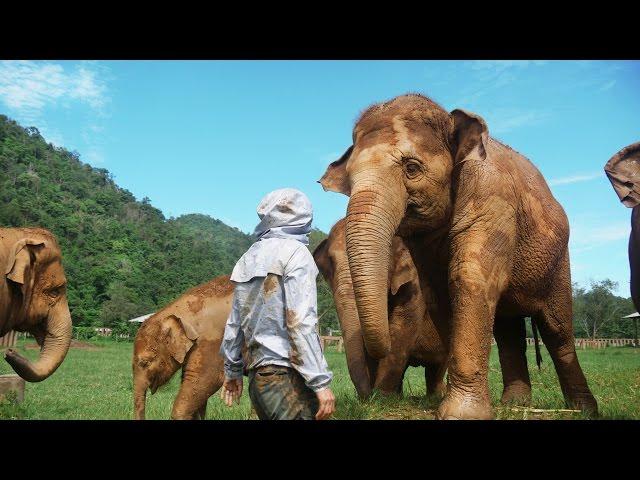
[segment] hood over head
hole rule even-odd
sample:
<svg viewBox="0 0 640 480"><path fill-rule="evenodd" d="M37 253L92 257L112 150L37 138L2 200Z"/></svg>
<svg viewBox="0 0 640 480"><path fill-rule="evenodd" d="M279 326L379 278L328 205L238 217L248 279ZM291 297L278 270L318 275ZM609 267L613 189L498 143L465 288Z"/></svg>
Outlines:
<svg viewBox="0 0 640 480"><path fill-rule="evenodd" d="M257 211L260 221L254 230L254 234L258 240L269 238L276 238L295 239L307 245L309 241L308 236L311 230L313 215L311 202L305 194L298 190L290 188L283 188L268 193L261 201L258 206Z"/></svg>

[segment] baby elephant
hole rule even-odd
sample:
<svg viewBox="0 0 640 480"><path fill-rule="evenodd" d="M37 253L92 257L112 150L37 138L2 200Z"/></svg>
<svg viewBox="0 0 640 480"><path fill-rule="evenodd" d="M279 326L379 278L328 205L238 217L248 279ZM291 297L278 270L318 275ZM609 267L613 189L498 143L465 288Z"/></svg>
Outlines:
<svg viewBox="0 0 640 480"><path fill-rule="evenodd" d="M221 276L188 291L176 300L146 320L139 329L135 338L133 358L134 403L135 419L144 419L146 392L149 388L152 394L161 386L168 382L178 369L182 367L182 382L172 410L171 419L204 419L207 401L221 386L224 380L223 363L219 350L227 318L231 310L234 288L229 276Z"/></svg>
<svg viewBox="0 0 640 480"><path fill-rule="evenodd" d="M447 323L435 324L425 307L426 285L421 288L416 270L410 254L399 236L393 238L393 255L389 272L388 310L391 339L391 349L389 354L377 362L366 353L355 300L345 243L345 219L341 219L332 228L328 237L315 250L313 255L319 269L332 290L343 335L349 373L360 398L368 398L373 388L385 394L401 392L404 374L408 366L424 366L427 394L443 395L446 389L443 379L446 368L448 328Z"/></svg>

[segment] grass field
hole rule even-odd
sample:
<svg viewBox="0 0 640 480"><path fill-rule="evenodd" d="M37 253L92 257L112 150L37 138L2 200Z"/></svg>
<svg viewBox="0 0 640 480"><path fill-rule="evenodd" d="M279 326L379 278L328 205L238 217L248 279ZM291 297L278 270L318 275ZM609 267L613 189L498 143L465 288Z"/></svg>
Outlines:
<svg viewBox="0 0 640 480"><path fill-rule="evenodd" d="M55 374L44 382L26 385L25 400L21 405L6 401L0 403L0 419L132 419L132 386L131 365L132 343L124 342L103 341L87 343L71 348L65 361ZM598 402L602 419L640 419L640 349L620 347L597 350L579 350L578 354L591 388ZM344 354L328 349L326 356L334 377L332 387L337 399L336 419L432 419L437 404L426 399L423 372L422 368L410 368L405 377L403 397L387 398L376 397L366 402L359 401L348 375ZM542 348L544 360L540 372L535 366L533 347L529 347L528 355L533 387L532 409L565 409L554 368L546 351ZM147 397L147 419L168 419L181 376L177 373L171 381L152 396ZM254 419L246 390L240 404L227 409L216 394L208 400L207 419ZM499 407L496 411L498 419L582 418L578 413L538 413L528 410ZM502 387L497 351L493 348L490 366L490 385L493 404L498 405ZM33 348L34 342L21 340L17 349L31 358L37 357L37 350ZM0 374L13 373L7 363L0 360Z"/></svg>

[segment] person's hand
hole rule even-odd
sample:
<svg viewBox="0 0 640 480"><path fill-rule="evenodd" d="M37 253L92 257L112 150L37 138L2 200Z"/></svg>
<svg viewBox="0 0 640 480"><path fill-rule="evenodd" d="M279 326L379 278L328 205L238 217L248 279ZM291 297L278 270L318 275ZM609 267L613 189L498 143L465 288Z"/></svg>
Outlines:
<svg viewBox="0 0 640 480"><path fill-rule="evenodd" d="M231 407L234 400L239 404L242 393L243 387L243 381L242 377L238 378L232 379L225 378L221 392L221 398L225 403L229 407Z"/></svg>
<svg viewBox="0 0 640 480"><path fill-rule="evenodd" d="M319 403L319 408L317 413L315 417L317 421L325 419L329 417L334 413L335 409L335 398L330 388L325 388L316 392Z"/></svg>

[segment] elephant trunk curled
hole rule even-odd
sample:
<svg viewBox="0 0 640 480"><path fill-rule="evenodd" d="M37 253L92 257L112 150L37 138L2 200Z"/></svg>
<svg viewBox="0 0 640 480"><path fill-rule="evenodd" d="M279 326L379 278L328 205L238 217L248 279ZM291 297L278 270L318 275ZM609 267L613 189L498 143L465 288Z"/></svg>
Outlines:
<svg viewBox="0 0 640 480"><path fill-rule="evenodd" d="M49 377L62 363L69 349L72 335L72 321L66 300L51 310L45 324L45 331L39 357L36 361L32 362L13 350L8 350L5 354L5 358L17 374L27 381L32 382L40 382Z"/></svg>

